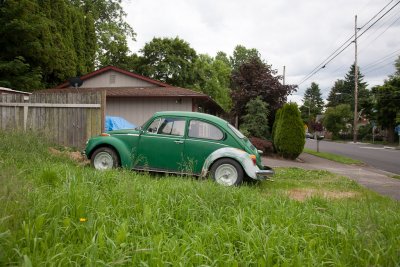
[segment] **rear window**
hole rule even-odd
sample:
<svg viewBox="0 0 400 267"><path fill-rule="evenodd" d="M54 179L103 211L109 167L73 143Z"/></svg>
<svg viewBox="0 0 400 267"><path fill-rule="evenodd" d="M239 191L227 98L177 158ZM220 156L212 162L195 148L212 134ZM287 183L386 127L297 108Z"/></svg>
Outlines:
<svg viewBox="0 0 400 267"><path fill-rule="evenodd" d="M242 139L246 137L238 130L232 125L228 123L228 127L240 138Z"/></svg>
<svg viewBox="0 0 400 267"><path fill-rule="evenodd" d="M222 140L224 137L224 135L220 129L213 125L202 121L192 120L189 125L189 129L188 136L191 137L203 139L218 140Z"/></svg>

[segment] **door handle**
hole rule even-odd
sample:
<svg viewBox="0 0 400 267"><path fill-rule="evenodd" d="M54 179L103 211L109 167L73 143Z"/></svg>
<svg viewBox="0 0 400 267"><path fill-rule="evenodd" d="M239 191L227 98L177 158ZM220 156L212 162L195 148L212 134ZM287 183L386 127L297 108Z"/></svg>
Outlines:
<svg viewBox="0 0 400 267"><path fill-rule="evenodd" d="M173 141L177 144L182 144L185 142L181 140L175 140L177 141Z"/></svg>

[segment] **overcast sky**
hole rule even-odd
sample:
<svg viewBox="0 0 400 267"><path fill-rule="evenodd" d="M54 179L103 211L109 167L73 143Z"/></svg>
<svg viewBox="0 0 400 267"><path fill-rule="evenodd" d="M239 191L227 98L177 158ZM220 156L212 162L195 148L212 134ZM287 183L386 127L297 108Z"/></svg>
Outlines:
<svg viewBox="0 0 400 267"><path fill-rule="evenodd" d="M154 37L178 37L188 42L197 53L215 56L219 50L231 55L236 45L241 44L248 48L255 48L260 52L263 59L281 74L286 65L286 84L297 84L317 66L354 34L354 16L358 15L358 27L363 26L389 2L390 6L381 14L400 1L392 0L245 0L125 0L124 8L128 15L127 20L137 33L136 42L130 42L130 50L135 53ZM400 53L400 3L363 35L359 38L358 61L369 87L382 83L387 76L394 73L394 61ZM328 96L330 89L336 80L344 77L354 60L354 45L351 45L323 69L311 78L300 85L298 91L288 99L295 101L302 99L304 91L313 81L319 84L324 98Z"/></svg>

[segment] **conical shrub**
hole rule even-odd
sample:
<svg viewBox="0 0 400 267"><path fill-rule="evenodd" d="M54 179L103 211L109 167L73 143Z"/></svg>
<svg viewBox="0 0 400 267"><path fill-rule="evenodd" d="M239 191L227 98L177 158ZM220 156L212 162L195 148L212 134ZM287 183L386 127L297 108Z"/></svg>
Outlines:
<svg viewBox="0 0 400 267"><path fill-rule="evenodd" d="M275 147L277 150L278 154L282 155L285 158L294 159L298 157L302 152L304 148L305 140L305 132L303 124L297 104L293 103L289 103L284 105L281 110L279 118L274 133L274 137Z"/></svg>

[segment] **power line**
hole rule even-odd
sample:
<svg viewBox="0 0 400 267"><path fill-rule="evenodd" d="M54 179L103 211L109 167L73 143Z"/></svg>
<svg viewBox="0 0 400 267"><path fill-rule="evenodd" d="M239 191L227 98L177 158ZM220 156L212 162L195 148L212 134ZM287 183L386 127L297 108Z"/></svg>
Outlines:
<svg viewBox="0 0 400 267"><path fill-rule="evenodd" d="M378 65L383 62L393 57L393 56L397 56L397 53L400 52L400 49L398 49L390 53L385 56L384 56L379 59L368 64L364 66L363 65L364 70L367 70L375 66L376 65Z"/></svg>
<svg viewBox="0 0 400 267"><path fill-rule="evenodd" d="M366 23L359 29L362 29L363 28L375 18L387 7L395 0L392 0L387 4L376 14ZM397 2L396 6L398 4Z"/></svg>
<svg viewBox="0 0 400 267"><path fill-rule="evenodd" d="M364 74L367 74L373 72L389 65L393 65L393 62L390 62L386 64L385 65L376 67L371 69L368 71L364 72Z"/></svg>
<svg viewBox="0 0 400 267"><path fill-rule="evenodd" d="M400 20L400 17L397 18L397 19L393 21L390 25L377 36L365 46L364 46L362 51L359 52L362 52L363 51L368 47L381 36L399 20Z"/></svg>
<svg viewBox="0 0 400 267"><path fill-rule="evenodd" d="M388 19L385 21L391 21L390 25L386 27L386 29L377 36L365 46L364 46L358 54L359 55L376 40L381 36L399 20L400 20L400 18L399 16L396 20L395 16L400 13L400 12L394 14ZM369 65L377 65L374 63L378 63L379 61L383 61L387 60L384 58L389 57L389 58L394 57L390 54L396 53L400 50L396 50L383 58L379 59L378 60L368 64L365 66L363 66L363 70L368 69L372 66ZM335 69L332 73L337 73L340 71L344 70L346 66L345 65L341 65L339 68ZM374 33L381 29L383 27L378 27L374 32ZM370 34L365 40L374 35L372 34ZM364 42L361 44L365 44ZM394 21L393 18L395 18L395 19Z"/></svg>
<svg viewBox="0 0 400 267"><path fill-rule="evenodd" d="M323 61L318 65L307 75L301 81L298 85L302 84L303 83L310 78L317 72L322 68L325 68L326 62L324 65L324 61L325 62L330 58L345 45L349 41L354 37L354 33L350 38L345 41L342 45L333 52ZM351 45L351 42L350 43Z"/></svg>
<svg viewBox="0 0 400 267"><path fill-rule="evenodd" d="M388 13L395 7L399 4L400 4L400 1L398 2L387 11L372 24L365 30L364 29L364 33L363 31L359 36L360 37L366 32L379 21Z"/></svg>
<svg viewBox="0 0 400 267"><path fill-rule="evenodd" d="M356 35L354 33L350 38L345 41L341 46L332 53L323 61L316 67L297 84L300 85L306 81L322 69L325 68L328 63L329 63L339 55L347 48L352 44L352 42L348 42ZM379 21L396 6L400 3L400 1L399 1L394 5L380 17L374 22L365 30L358 36L360 37ZM360 28L358 29L360 30L364 28L367 25L375 18L395 0L392 0L387 4L376 14L366 23Z"/></svg>

